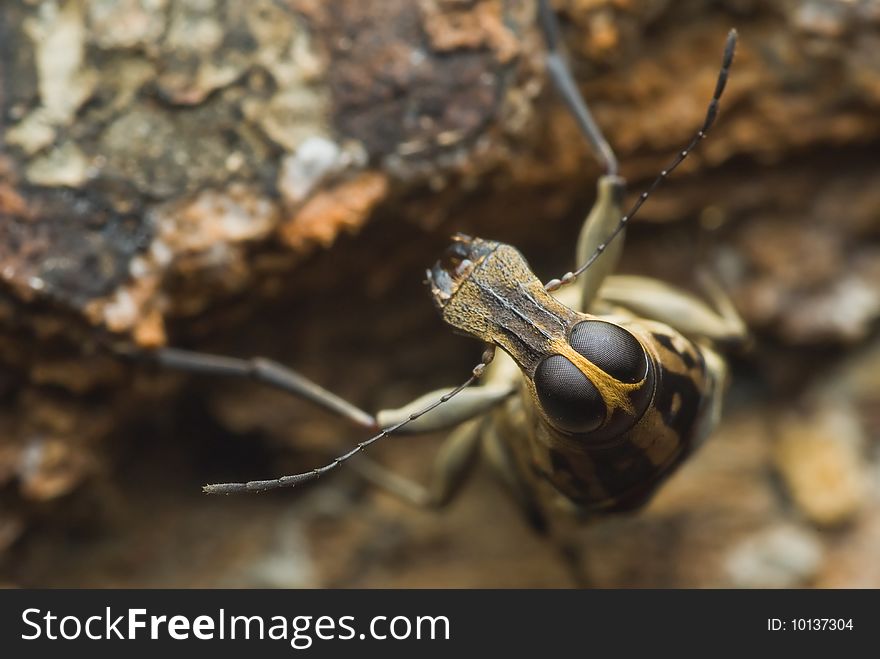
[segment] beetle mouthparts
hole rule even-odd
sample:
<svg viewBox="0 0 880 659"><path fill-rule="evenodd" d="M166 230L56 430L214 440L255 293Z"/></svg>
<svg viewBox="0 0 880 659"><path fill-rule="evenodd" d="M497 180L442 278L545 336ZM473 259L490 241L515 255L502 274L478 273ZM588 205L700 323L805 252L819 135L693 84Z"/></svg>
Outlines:
<svg viewBox="0 0 880 659"><path fill-rule="evenodd" d="M453 236L453 241L433 267L427 271L427 278L435 304L442 310L455 293L463 281L467 279L476 267L490 254L496 249L499 243L471 237L462 233L458 233Z"/></svg>

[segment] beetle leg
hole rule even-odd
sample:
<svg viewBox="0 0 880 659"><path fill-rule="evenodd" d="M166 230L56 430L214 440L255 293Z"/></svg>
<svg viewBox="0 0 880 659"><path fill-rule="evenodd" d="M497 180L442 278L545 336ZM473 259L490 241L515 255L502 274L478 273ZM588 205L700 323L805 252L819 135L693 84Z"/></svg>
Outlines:
<svg viewBox="0 0 880 659"><path fill-rule="evenodd" d="M715 305L715 310L696 297L660 281L640 276L620 275L607 278L599 293L600 301L626 308L641 317L665 323L692 339L706 338L716 343L738 345L747 339L747 329L732 303L717 283L706 284L710 289L708 293Z"/></svg>
<svg viewBox="0 0 880 659"><path fill-rule="evenodd" d="M482 419L473 419L462 424L451 433L441 447L435 460L431 477L427 486L415 482L387 469L371 459L363 457L353 461L350 467L373 484L403 500L419 507L435 509L441 508L448 504L460 490L476 461L484 422Z"/></svg>
<svg viewBox="0 0 880 659"><path fill-rule="evenodd" d="M409 434L431 432L450 428L481 415L500 404L516 391L514 385L494 384L487 384L463 390L454 398L413 421L400 432ZM386 428L401 422L409 417L412 413L421 409L431 402L441 397L449 389L444 389L427 393L401 408L380 411L376 417L380 427Z"/></svg>
<svg viewBox="0 0 880 659"><path fill-rule="evenodd" d="M597 250L602 252L590 268L580 278L581 299L579 309L586 311L603 279L616 267L622 247L623 235L608 243L621 220L624 182L618 175L618 164L616 156L594 119L573 77L565 56L559 24L548 0L539 0L539 22L547 44L546 65L549 76L558 92L570 110L580 129L603 168L604 174L598 181L597 199L581 230L576 252L576 266L585 263Z"/></svg>
<svg viewBox="0 0 880 659"><path fill-rule="evenodd" d="M289 368L265 358L242 359L169 348L163 348L149 354L160 366L186 372L251 379L271 387L276 388L311 402L355 424L372 430L391 427L448 393L448 389L431 392L400 408L381 411L375 416L355 406ZM408 424L405 432L412 434L447 429L483 413L506 399L515 390L512 385L491 384L463 390L455 397Z"/></svg>
<svg viewBox="0 0 880 659"><path fill-rule="evenodd" d="M587 311L604 280L615 270L622 252L624 240L623 230L613 241L607 242L621 221L624 183L620 177L607 175L599 178L597 186L597 197L593 207L582 227L578 240L576 252L576 264L584 264L597 250L602 252L589 269L582 274L579 281L580 299L576 310Z"/></svg>
<svg viewBox="0 0 880 659"><path fill-rule="evenodd" d="M455 398L450 400L409 424L402 432L407 433L430 432L451 428L487 412L503 402L515 392L521 377L519 368L509 355L499 350L486 369L481 379L482 384L462 391ZM376 416L381 427L387 427L404 420L412 413L443 394L446 390L440 390L426 394L401 408L380 411Z"/></svg>
<svg viewBox="0 0 880 659"><path fill-rule="evenodd" d="M547 47L547 52L545 62L548 74L557 90L574 117L582 133L589 143L607 175L614 177L618 171L618 162L615 154L596 123L574 80L565 55L561 32L556 16L548 0L539 0L539 22Z"/></svg>
<svg viewBox="0 0 880 659"><path fill-rule="evenodd" d="M378 429L377 419L372 415L362 410L296 372L274 361L259 357L244 359L201 353L171 348L162 348L146 355L161 366L180 371L211 375L250 379L309 401L360 426L371 429Z"/></svg>
<svg viewBox="0 0 880 659"><path fill-rule="evenodd" d="M520 469L509 443L503 437L495 419L491 419L487 422L484 434L484 446L487 462L519 508L529 526L538 533L544 535L548 532L548 521L536 498L534 490L529 486Z"/></svg>
<svg viewBox="0 0 880 659"><path fill-rule="evenodd" d="M699 270L697 274L700 285L726 323L731 340L736 343L744 343L748 341L748 331L744 322L728 294L716 277L707 270Z"/></svg>

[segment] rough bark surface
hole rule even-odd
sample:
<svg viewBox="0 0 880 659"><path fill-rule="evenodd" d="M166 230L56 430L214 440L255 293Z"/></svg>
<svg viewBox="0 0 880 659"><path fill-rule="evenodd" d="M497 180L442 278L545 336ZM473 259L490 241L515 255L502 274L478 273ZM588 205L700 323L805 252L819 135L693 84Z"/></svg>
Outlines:
<svg viewBox="0 0 880 659"><path fill-rule="evenodd" d="M423 391L461 381L481 349L442 327L420 280L457 229L517 244L545 280L571 268L573 236L592 200L597 166L546 79L532 0L34 0L0 5L0 581L18 585L551 586L570 583L552 548L531 536L495 485L481 471L449 512L437 515L412 510L345 474L296 493L214 500L198 494L201 483L300 471L359 438L350 428L305 405L253 385L164 374L123 357L133 349L168 344L239 355L265 354L290 365L367 409L400 404ZM715 78L726 31L736 25L742 38L719 120L711 136L644 208L629 232L622 268L692 287L699 267L717 271L755 335L754 350L735 359L728 413L718 433L643 513L583 530L590 574L602 586L879 586L880 408L880 4L874 0L788 0L777 3L562 0L556 2L576 76L634 191L656 175L700 125ZM438 439L390 440L374 454L401 472L425 478Z"/></svg>

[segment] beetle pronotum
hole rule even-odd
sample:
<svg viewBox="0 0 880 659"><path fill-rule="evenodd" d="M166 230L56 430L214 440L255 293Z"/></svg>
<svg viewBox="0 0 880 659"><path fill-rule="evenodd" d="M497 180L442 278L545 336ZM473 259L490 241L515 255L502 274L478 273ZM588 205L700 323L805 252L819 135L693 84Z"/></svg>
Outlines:
<svg viewBox="0 0 880 659"><path fill-rule="evenodd" d="M578 268L542 285L516 248L500 243L458 234L444 256L427 273L433 300L447 324L486 343L483 358L466 381L448 392L432 392L401 408L369 414L282 365L262 359L237 359L167 348L152 354L157 363L179 370L251 378L298 396L375 433L326 465L304 473L267 480L206 485L205 493L257 492L298 485L324 475L393 432L420 433L453 429L438 457L432 482L426 488L406 480L365 459L353 463L368 479L417 504L432 507L444 506L454 495L480 450L498 471L534 527L543 527L548 509L561 507L584 518L639 507L708 434L719 418L727 366L715 347L744 339L745 329L733 306L716 285L709 288L712 305L655 280L611 274L621 253L624 228L656 187L685 159L712 127L733 57L737 33L729 33L716 86L701 129L624 215L622 208L625 181L619 176L616 156L591 116L565 62L557 22L546 0L540 0L539 15L547 46L547 70L605 171L598 181L597 201L583 224L577 247Z"/></svg>

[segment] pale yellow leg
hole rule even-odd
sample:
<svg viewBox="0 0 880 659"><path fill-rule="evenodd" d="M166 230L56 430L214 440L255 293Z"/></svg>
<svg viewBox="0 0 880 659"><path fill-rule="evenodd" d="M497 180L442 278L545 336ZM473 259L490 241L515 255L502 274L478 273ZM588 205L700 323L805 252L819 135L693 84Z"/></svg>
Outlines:
<svg viewBox="0 0 880 659"><path fill-rule="evenodd" d="M445 507L461 489L477 459L484 420L474 419L463 424L449 435L443 444L435 460L430 482L427 486L415 482L398 474L363 456L351 461L351 468L376 486L405 501L419 507L435 509Z"/></svg>
<svg viewBox="0 0 880 659"><path fill-rule="evenodd" d="M638 316L667 324L693 340L705 338L717 343L741 343L747 338L747 329L727 296L716 283L707 284L709 294L715 305L714 309L698 298L658 280L639 276L617 275L606 279L599 292L599 298L601 302L626 308Z"/></svg>

